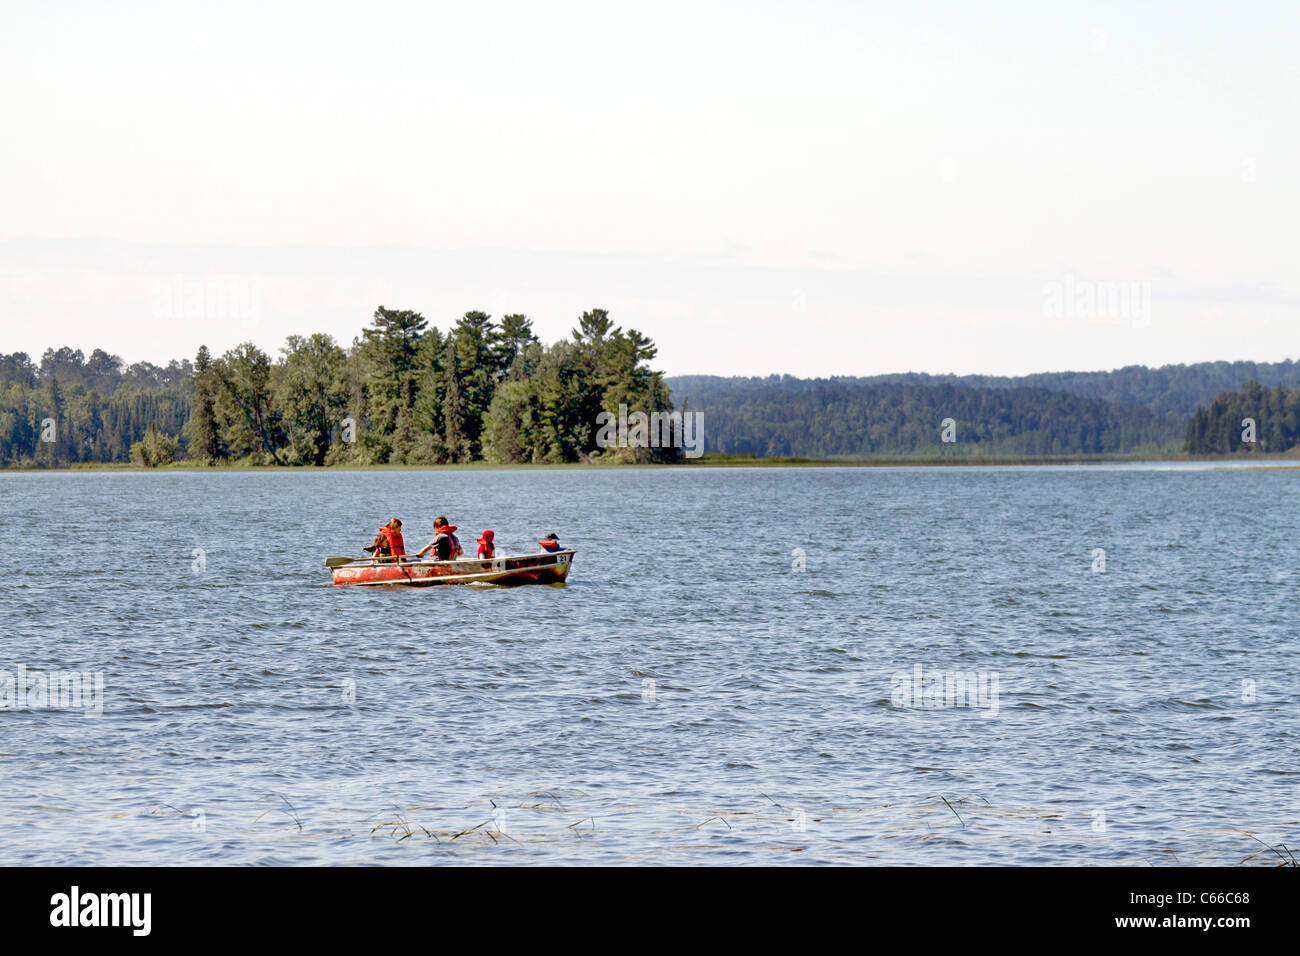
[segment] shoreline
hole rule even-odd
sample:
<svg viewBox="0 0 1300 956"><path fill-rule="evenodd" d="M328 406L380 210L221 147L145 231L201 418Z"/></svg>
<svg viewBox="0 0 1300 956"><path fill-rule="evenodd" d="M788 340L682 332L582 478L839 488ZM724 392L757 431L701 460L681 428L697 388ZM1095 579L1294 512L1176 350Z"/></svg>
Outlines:
<svg viewBox="0 0 1300 956"><path fill-rule="evenodd" d="M1160 456L1068 456L1009 458L891 458L851 460L786 458L709 457L673 463L587 462L555 463L488 463L407 464L265 465L226 464L213 466L179 462L152 468L128 463L79 463L64 467L20 467L0 468L0 474L157 473L233 473L288 472L312 473L390 471L504 471L527 470L622 470L714 468L833 468L966 467L1026 467L1140 464L1216 463L1236 469L1264 468L1275 469L1300 468L1300 455L1263 456L1194 456L1183 454Z"/></svg>

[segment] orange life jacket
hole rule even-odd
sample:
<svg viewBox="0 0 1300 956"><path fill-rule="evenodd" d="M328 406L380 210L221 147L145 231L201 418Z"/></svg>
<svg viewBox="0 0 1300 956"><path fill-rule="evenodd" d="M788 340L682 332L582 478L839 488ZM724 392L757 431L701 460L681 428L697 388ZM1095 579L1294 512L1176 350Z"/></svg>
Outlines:
<svg viewBox="0 0 1300 956"><path fill-rule="evenodd" d="M405 554L403 537L400 531L385 526L380 529L380 533L384 535L388 546L388 552L390 556L404 556Z"/></svg>

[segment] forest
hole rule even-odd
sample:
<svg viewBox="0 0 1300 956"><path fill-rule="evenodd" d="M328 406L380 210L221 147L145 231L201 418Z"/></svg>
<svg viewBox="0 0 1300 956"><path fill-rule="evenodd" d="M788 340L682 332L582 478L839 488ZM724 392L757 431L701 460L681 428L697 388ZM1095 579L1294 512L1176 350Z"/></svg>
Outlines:
<svg viewBox="0 0 1300 956"><path fill-rule="evenodd" d="M128 366L104 351L47 350L38 365L23 353L0 356L0 462L7 466L51 467L82 463L129 462L154 467L180 458L201 464L275 465L502 463L555 463L605 459L643 462L675 460L681 452L674 448L596 447L596 417L601 410L622 405L648 413L671 409L669 391L660 374L649 367L657 348L641 333L616 327L604 309L586 311L569 337L544 347L525 315L505 315L499 323L483 312L469 311L443 333L417 312L380 307L362 333L346 349L326 334L289 335L276 358L247 341L216 357L202 346L192 362L172 362L165 370L144 363Z"/></svg>
<svg viewBox="0 0 1300 956"><path fill-rule="evenodd" d="M731 393L764 384L796 389L819 383L847 386L902 385L952 385L979 388L1038 388L1098 399L1111 404L1142 405L1164 422L1177 424L1179 437L1188 417L1222 392L1238 389L1247 381L1257 381L1269 386L1300 387L1300 363L1287 360L1278 363L1232 362L1219 361L1156 367L1128 366L1110 371L1037 373L1015 377L979 375L938 375L912 372L862 377L839 376L823 379L798 379L790 376L726 377L703 375L669 377L668 381L675 395L689 395L692 400L721 400Z"/></svg>
<svg viewBox="0 0 1300 956"><path fill-rule="evenodd" d="M1282 454L1300 446L1300 388L1289 388L1279 385L1269 389L1254 381L1248 381L1239 390L1222 392L1205 408L1199 408L1187 423L1185 447L1189 453L1198 455L1246 453Z"/></svg>
<svg viewBox="0 0 1300 956"><path fill-rule="evenodd" d="M982 388L954 385L861 384L831 380L784 379L731 385L721 397L697 387L687 392L691 406L704 412L707 449L714 452L763 457L792 456L825 459L856 459L899 456L1030 457L1075 454L1159 453L1167 450L1169 432L1150 411L1141 406L1121 405L1039 388ZM946 419L954 423L946 442L943 426Z"/></svg>
<svg viewBox="0 0 1300 956"><path fill-rule="evenodd" d="M618 327L603 308L584 312L570 335L548 345L539 341L527 316L469 311L441 331L418 312L381 307L346 347L324 333L289 336L275 357L248 341L215 356L202 346L192 360L129 364L103 350L48 349L37 363L24 353L0 354L0 466L38 468L120 463L156 466L178 461L208 465L407 465L463 463L674 462L683 457L676 447L598 447L597 415L623 407L648 414L676 409L703 413L704 450L716 454L849 460L907 457L1021 458L1046 456L1283 453L1300 445L1300 363L1221 362L1009 377L905 374L821 379L691 376L668 378L651 367L658 348L640 331ZM1244 418L1256 424L1244 442Z"/></svg>
<svg viewBox="0 0 1300 956"><path fill-rule="evenodd" d="M1040 373L1021 377L928 375L924 373L815 379L784 376L750 377L684 376L667 378L673 397L706 412L708 450L771 457L862 458L966 453L974 457L1070 454L1134 455L1217 454L1242 451L1241 422L1251 408L1262 429L1267 420L1269 442L1246 443L1244 449L1281 454L1300 443L1287 422L1289 395L1300 393L1300 363L1287 360L1279 363L1215 362L1157 367L1131 366L1107 372ZM945 451L939 439L939 421L948 416L960 423L956 446ZM1230 443L1226 422L1236 415L1236 445Z"/></svg>
<svg viewBox="0 0 1300 956"><path fill-rule="evenodd" d="M0 466L61 467L80 462L110 463L130 461L132 445L145 438L151 426L161 434L179 435L190 417L192 365L187 361L170 363L165 369L144 362L126 366L120 359L96 348L87 359L79 349L47 349L38 366L24 353L0 355Z"/></svg>

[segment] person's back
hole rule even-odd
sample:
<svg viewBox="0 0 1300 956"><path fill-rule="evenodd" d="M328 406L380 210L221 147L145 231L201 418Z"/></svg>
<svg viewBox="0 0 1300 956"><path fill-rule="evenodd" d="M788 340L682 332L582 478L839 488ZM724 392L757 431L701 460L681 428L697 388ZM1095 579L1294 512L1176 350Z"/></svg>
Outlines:
<svg viewBox="0 0 1300 956"><path fill-rule="evenodd" d="M494 532L491 530L485 530L482 536L477 539L479 546L477 553L477 558L481 560L491 560L495 557Z"/></svg>
<svg viewBox="0 0 1300 956"><path fill-rule="evenodd" d="M539 545L545 552L552 553L563 550L563 547L559 543L556 535L552 533L539 541Z"/></svg>
<svg viewBox="0 0 1300 956"><path fill-rule="evenodd" d="M437 531L433 544L433 553L436 561L446 561L451 560L453 549L452 536L447 526Z"/></svg>
<svg viewBox="0 0 1300 956"><path fill-rule="evenodd" d="M450 526L442 515L435 519L435 538L417 553L416 558L422 558L432 551L435 561L448 561L460 556L461 552L458 540L455 535L456 526Z"/></svg>

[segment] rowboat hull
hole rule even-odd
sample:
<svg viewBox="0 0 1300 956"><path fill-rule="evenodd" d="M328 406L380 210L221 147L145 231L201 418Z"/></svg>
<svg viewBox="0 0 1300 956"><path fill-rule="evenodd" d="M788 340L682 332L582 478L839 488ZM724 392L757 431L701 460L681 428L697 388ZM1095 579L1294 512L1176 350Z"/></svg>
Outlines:
<svg viewBox="0 0 1300 956"><path fill-rule="evenodd" d="M514 586L526 584L564 584L571 566L574 550L567 549L559 552L516 556L504 556L490 560L464 559L444 562L419 560L399 563L356 563L332 569L334 585L357 585L418 587L453 584L485 584L503 586Z"/></svg>

